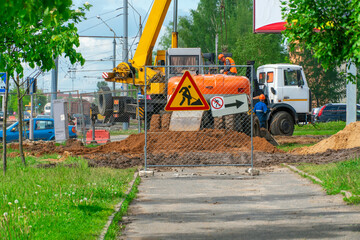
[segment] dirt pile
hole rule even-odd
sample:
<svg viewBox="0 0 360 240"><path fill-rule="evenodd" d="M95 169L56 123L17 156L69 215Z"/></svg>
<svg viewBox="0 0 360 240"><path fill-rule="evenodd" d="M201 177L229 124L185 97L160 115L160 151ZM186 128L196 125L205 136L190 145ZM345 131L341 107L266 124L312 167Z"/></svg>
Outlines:
<svg viewBox="0 0 360 240"><path fill-rule="evenodd" d="M306 136L273 136L280 145L289 144L306 144L317 143L324 139L328 137L328 136L319 135L315 135L311 136L310 135Z"/></svg>
<svg viewBox="0 0 360 240"><path fill-rule="evenodd" d="M147 150L150 152L185 152L202 151L211 152L244 151L249 152L251 149L251 138L245 134L230 130L208 129L194 132L154 132L148 134ZM280 151L263 138L255 137L253 142L254 142L254 151L273 152L278 152Z"/></svg>
<svg viewBox="0 0 360 240"><path fill-rule="evenodd" d="M83 146L82 142L74 139L70 139L65 142L65 145L59 145L54 142L42 141L30 141L26 140L23 145L24 149L31 155L36 156L40 156L46 154L52 154L54 153L63 154L64 152L75 153L88 150ZM19 149L19 143L12 143L8 146L13 149Z"/></svg>
<svg viewBox="0 0 360 240"><path fill-rule="evenodd" d="M360 147L360 122L354 122L345 127L342 131L340 131L336 134L326 139L325 139L314 145L309 147L304 147L296 150L292 153L299 154L313 154L326 152L328 150L333 150L348 149Z"/></svg>

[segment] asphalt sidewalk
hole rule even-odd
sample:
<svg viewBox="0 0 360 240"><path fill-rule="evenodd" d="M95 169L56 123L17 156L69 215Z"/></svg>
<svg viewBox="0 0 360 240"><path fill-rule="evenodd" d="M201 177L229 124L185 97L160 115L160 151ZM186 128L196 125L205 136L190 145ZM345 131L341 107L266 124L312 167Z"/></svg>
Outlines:
<svg viewBox="0 0 360 240"><path fill-rule="evenodd" d="M151 177L143 177L139 189L138 198L134 200L129 209L129 216L124 218L126 226L122 239L265 239L269 240L276 239L360 239L360 207L346 205L341 195L331 196L327 195L320 186L316 185L285 168L278 168L262 170L259 176L250 176L245 174L245 168L234 168L223 167L219 168L210 167L206 168L190 168L178 169L178 172L157 172Z"/></svg>

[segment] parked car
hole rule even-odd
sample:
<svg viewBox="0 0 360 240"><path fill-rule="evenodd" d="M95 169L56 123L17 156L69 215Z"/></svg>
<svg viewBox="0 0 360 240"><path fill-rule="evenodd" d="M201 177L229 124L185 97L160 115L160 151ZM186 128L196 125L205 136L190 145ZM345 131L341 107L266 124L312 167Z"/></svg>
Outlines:
<svg viewBox="0 0 360 240"><path fill-rule="evenodd" d="M50 118L34 118L33 126L32 126L34 130L34 140L55 140L54 120ZM6 138L7 142L9 142L18 141L19 135L19 122L15 122L15 123L9 126L6 131ZM23 122L26 134L26 137L28 140L29 136L29 129L30 119L24 119L24 122ZM69 137L72 138L77 138L76 130L74 126L68 126L69 133ZM3 131L0 131L0 139L2 142L2 139Z"/></svg>
<svg viewBox="0 0 360 240"><path fill-rule="evenodd" d="M316 119L317 122L321 122L340 121L346 121L346 104L344 103L330 103L321 107L317 116ZM360 106L358 103L357 105L357 110L356 117L357 115L357 120L360 120Z"/></svg>

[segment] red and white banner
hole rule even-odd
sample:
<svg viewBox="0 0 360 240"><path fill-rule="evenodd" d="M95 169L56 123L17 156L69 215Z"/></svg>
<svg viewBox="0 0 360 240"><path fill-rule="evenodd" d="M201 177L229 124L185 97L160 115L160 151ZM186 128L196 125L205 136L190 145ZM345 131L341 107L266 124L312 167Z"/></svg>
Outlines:
<svg viewBox="0 0 360 240"><path fill-rule="evenodd" d="M102 75L103 78L106 79L108 78L108 73L107 72L103 72Z"/></svg>
<svg viewBox="0 0 360 240"><path fill-rule="evenodd" d="M253 0L253 19L254 33L279 33L285 29L285 22L282 18L281 13L281 6L282 8L281 1L283 0Z"/></svg>

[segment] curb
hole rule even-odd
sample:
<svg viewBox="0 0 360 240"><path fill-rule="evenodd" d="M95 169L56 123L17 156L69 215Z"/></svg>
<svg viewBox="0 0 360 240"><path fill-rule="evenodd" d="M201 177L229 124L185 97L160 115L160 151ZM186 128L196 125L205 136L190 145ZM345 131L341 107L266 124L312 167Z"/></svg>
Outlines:
<svg viewBox="0 0 360 240"><path fill-rule="evenodd" d="M321 184L324 182L318 178L300 170L294 166L290 165L284 163L284 165L294 171L304 175L312 179Z"/></svg>
<svg viewBox="0 0 360 240"><path fill-rule="evenodd" d="M98 239L100 240L104 240L106 234L111 224L112 223L115 216L120 210L124 201L125 201L126 197L124 197L121 202L116 205L115 206L113 214L109 217L107 222L104 227ZM138 175L138 171L137 170L134 174L133 179L130 183L129 185L130 185L126 192L125 191L125 195L128 195L132 189L134 185L136 178L137 180Z"/></svg>
<svg viewBox="0 0 360 240"><path fill-rule="evenodd" d="M321 184L324 182L318 178L300 170L294 166L283 163L283 165L289 168L295 172L302 174L312 179L318 183ZM345 197L349 199L349 198L354 196L355 197L360 197L360 195L355 195L348 191L344 190L340 190L340 194L341 192Z"/></svg>

